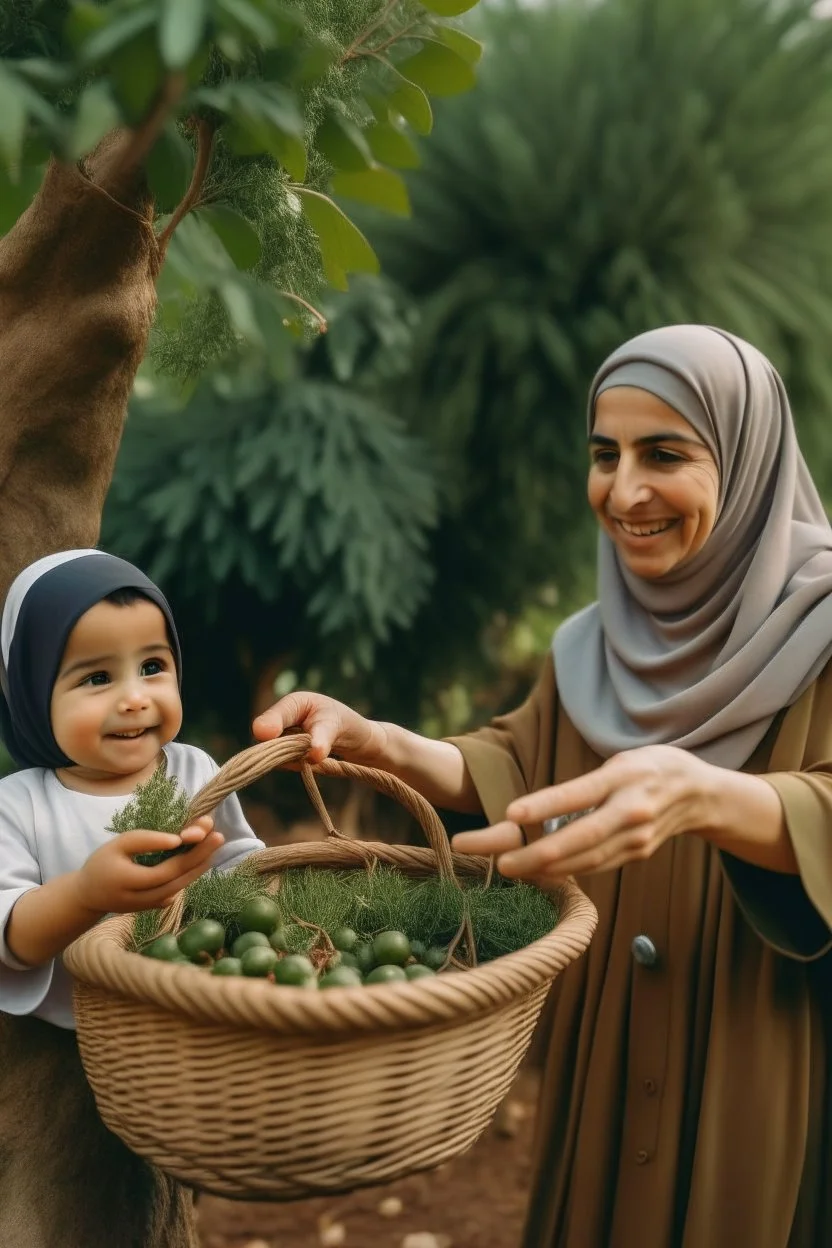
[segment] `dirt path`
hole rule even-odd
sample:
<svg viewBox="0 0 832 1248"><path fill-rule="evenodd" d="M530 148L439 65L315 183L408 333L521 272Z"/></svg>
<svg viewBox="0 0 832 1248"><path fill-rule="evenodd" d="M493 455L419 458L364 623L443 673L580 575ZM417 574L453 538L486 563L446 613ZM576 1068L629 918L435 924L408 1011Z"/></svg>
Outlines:
<svg viewBox="0 0 832 1248"><path fill-rule="evenodd" d="M539 1079L533 1070L524 1070L503 1104L493 1125L467 1155L435 1171L348 1195L279 1205L233 1202L203 1196L199 1208L203 1248L518 1248L528 1190L534 1109Z"/></svg>

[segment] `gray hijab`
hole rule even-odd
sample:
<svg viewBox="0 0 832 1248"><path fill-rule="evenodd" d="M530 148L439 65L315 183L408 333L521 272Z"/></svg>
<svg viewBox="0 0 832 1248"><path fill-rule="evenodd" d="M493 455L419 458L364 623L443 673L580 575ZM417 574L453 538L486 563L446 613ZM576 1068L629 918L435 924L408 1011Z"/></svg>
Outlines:
<svg viewBox="0 0 832 1248"><path fill-rule="evenodd" d="M565 621L555 634L553 647L559 695L566 712L586 742L603 757L638 746L662 743L684 747L706 761L737 770L747 761L780 710L793 704L821 672L832 654L832 530L797 443L789 403L781 378L767 359L751 345L723 331L700 325L679 325L643 333L612 353L598 372L590 389L588 419L591 433L597 396L611 386L638 386L668 403L693 426L710 448L719 467L720 485L716 525L701 550L686 564L653 581L637 578L619 562L613 542L601 531L598 555L598 601Z"/></svg>

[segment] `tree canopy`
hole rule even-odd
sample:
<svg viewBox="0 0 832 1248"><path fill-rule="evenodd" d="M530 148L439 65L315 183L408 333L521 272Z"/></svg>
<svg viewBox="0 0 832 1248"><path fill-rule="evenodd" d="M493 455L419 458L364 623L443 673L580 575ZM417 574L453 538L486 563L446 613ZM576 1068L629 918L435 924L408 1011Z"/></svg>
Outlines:
<svg viewBox="0 0 832 1248"><path fill-rule="evenodd" d="M417 142L422 166L404 174L414 211L410 219L359 209L357 220L382 260L385 278L365 277L325 303L330 332L301 352L299 374L288 387L250 374L224 394L198 389L183 412L160 418L160 395L136 403L110 503L107 532L118 546L160 569L202 639L209 615L211 644L234 637L233 684L241 724L255 672L269 661L390 715L425 716L460 678L471 686L493 674L513 622L525 620L520 655L543 644L557 613L592 593L593 523L585 503L585 394L590 377L607 352L631 335L661 323L690 320L718 324L754 341L776 361L786 379L809 453L821 445L832 400L832 238L828 226L832 204L832 24L812 19L809 0L675 0L603 0L598 5L568 0L533 10L507 4L482 13L470 29L487 47L475 91L440 105L430 143ZM500 684L482 702L483 711L512 692ZM150 448L156 439L157 458L173 467L155 478Z"/></svg>

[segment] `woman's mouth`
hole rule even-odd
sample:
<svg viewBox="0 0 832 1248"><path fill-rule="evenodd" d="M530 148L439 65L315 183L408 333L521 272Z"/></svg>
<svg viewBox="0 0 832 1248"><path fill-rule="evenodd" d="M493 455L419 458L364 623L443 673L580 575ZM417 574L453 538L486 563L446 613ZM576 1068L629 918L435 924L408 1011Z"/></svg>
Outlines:
<svg viewBox="0 0 832 1248"><path fill-rule="evenodd" d="M657 536L667 531L677 523L676 519L645 521L637 523L615 518L615 525L628 536L638 538L649 538Z"/></svg>

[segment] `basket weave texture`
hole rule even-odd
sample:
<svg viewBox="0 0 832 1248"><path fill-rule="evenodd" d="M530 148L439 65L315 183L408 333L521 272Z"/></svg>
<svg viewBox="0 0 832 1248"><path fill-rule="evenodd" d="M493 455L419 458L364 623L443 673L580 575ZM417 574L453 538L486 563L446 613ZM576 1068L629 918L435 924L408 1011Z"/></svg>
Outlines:
<svg viewBox="0 0 832 1248"><path fill-rule="evenodd" d="M73 943L63 957L75 980L75 1011L81 1057L104 1123L135 1151L185 1183L228 1198L289 1200L376 1184L442 1164L469 1148L484 1130L513 1079L553 979L587 948L598 918L593 905L571 880L559 892L559 922L551 934L523 949L464 972L371 988L337 988L318 993L253 979L214 977L195 967L165 963L130 952L133 917L128 915L105 920ZM422 797L386 773L326 759L315 771L361 779L401 802L419 819L431 849L357 841L340 836L331 825L309 767L302 768L307 788L328 828L328 840L268 849L252 856L259 872L272 876L291 867L357 868L379 860L412 875L488 877L490 860L452 854L439 817ZM310 739L299 733L251 748L229 761L191 804L189 819L213 809L223 797L275 766L300 763ZM182 894L164 916L164 929L176 931L183 909Z"/></svg>

